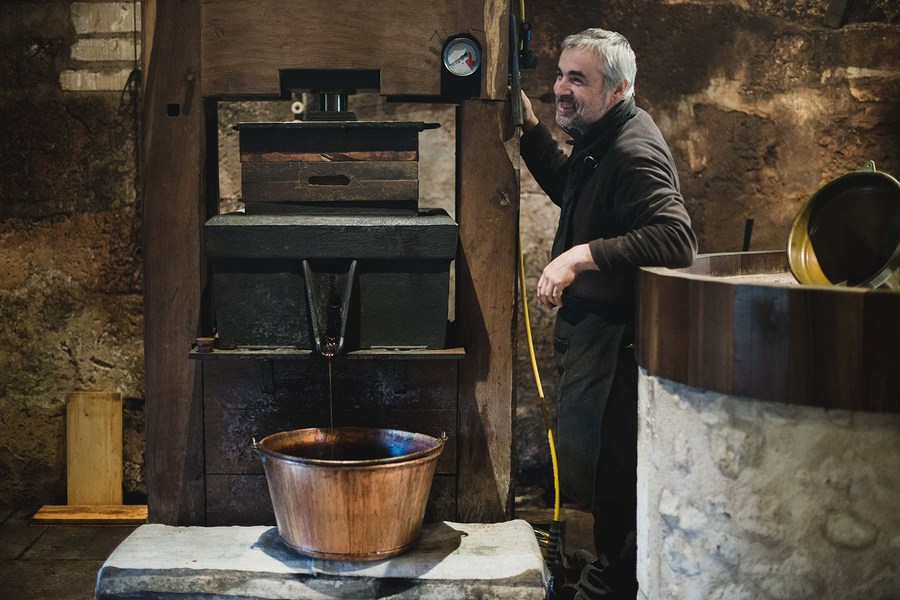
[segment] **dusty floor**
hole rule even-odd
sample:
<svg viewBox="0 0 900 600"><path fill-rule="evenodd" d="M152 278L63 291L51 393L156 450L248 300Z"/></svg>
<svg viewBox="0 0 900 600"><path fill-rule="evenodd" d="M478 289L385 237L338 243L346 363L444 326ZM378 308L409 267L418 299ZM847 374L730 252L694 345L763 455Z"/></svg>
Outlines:
<svg viewBox="0 0 900 600"><path fill-rule="evenodd" d="M29 519L38 507L20 508L1 507L0 512L0 598L7 600L88 600L92 598L97 574L104 561L134 527L110 527L32 526ZM571 553L578 547L592 547L592 521L590 514L573 507L564 506L560 516L566 523L566 550ZM516 517L525 519L534 524L547 523L552 517L552 509L518 509Z"/></svg>
<svg viewBox="0 0 900 600"><path fill-rule="evenodd" d="M0 591L0 596L8 600L86 600L92 598L97 573L105 560L134 527L79 527L31 526L30 517L39 507L12 509L7 507L0 510Z"/></svg>

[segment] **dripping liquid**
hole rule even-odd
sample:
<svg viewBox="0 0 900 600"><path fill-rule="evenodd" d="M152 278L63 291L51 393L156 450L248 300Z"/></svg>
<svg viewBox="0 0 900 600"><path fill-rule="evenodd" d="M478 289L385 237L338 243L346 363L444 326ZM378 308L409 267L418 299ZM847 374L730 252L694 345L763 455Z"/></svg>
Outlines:
<svg viewBox="0 0 900 600"><path fill-rule="evenodd" d="M333 392L332 361L334 354L334 347L329 343L326 347L324 354L327 360L328 370L328 394L329 416L329 429L327 439L328 452L330 460L334 460L334 450L336 442L334 432Z"/></svg>

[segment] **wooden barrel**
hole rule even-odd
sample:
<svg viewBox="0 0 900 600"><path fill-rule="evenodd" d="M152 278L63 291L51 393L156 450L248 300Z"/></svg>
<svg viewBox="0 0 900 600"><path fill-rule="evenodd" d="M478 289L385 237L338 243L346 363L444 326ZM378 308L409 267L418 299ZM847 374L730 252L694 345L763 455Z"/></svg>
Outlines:
<svg viewBox="0 0 900 600"><path fill-rule="evenodd" d="M900 412L900 393L894 375L900 367L900 292L841 287L800 285L790 277L786 252L749 252L702 255L687 269L643 268L638 275L637 355L639 364L650 374L703 389L764 400L837 409L895 413Z"/></svg>

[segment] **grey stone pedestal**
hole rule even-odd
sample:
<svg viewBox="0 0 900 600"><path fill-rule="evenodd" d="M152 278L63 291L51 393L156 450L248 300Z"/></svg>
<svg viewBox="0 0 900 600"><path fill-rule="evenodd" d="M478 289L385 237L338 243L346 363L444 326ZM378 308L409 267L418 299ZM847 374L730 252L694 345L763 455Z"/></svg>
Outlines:
<svg viewBox="0 0 900 600"><path fill-rule="evenodd" d="M531 526L523 520L492 524L461 524L446 522L423 526L422 536L411 550L400 556L373 562L333 562L302 557L284 545L275 527L176 527L161 525L140 526L112 553L99 572L96 593L97 600L154 599L320 599L332 598L449 599L487 598L516 599L545 599L548 574Z"/></svg>

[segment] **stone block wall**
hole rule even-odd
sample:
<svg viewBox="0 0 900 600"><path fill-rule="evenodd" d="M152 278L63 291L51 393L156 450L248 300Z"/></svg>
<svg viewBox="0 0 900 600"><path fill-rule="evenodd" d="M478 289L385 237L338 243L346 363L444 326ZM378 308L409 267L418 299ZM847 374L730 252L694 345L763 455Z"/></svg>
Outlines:
<svg viewBox="0 0 900 600"><path fill-rule="evenodd" d="M640 598L677 598L689 600L864 598L892 598L900 588L897 554L900 546L900 514L895 507L900 494L900 415L837 411L759 401L701 390L642 373L639 390L638 541Z"/></svg>
<svg viewBox="0 0 900 600"><path fill-rule="evenodd" d="M134 64L134 16L141 8L129 2L0 2L0 288L0 460L0 504L65 503L65 397L74 390L117 390L124 398L124 475L126 500L141 500L145 492L143 476L143 398L142 297L140 243L140 204L136 193L135 140L138 107L134 95L122 92Z"/></svg>
<svg viewBox="0 0 900 600"><path fill-rule="evenodd" d="M71 66L60 74L60 87L66 91L106 91L119 92L124 89L135 62L140 59L140 29L141 7L140 2L74 2L71 6L71 21L75 31L76 38L70 49Z"/></svg>

